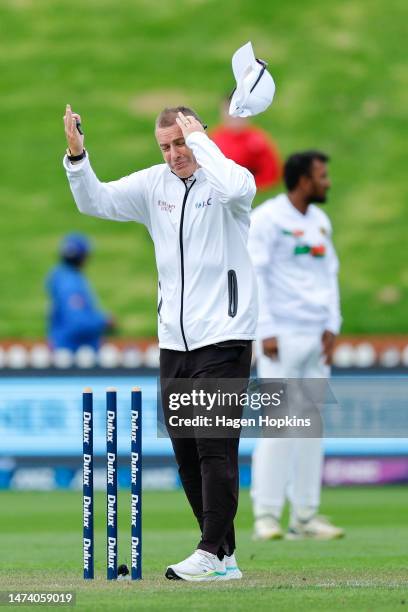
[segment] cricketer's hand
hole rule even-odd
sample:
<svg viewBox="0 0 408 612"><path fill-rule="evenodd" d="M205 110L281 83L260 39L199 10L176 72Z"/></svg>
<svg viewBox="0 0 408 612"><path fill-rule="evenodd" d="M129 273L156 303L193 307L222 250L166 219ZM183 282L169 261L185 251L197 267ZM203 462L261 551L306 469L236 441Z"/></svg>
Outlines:
<svg viewBox="0 0 408 612"><path fill-rule="evenodd" d="M264 354L271 359L276 360L278 357L278 342L276 337L271 337L263 340L262 345Z"/></svg>

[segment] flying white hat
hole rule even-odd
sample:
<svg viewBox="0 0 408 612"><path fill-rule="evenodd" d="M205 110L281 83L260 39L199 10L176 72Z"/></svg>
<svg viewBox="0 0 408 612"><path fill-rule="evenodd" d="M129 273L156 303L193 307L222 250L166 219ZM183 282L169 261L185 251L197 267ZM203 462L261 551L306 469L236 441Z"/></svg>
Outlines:
<svg viewBox="0 0 408 612"><path fill-rule="evenodd" d="M232 67L235 79L237 84L232 96L229 110L229 114L234 117L246 117L256 115L266 110L272 102L275 91L275 84L273 78L266 69L267 63L255 57L251 42L248 42L237 50L232 57Z"/></svg>

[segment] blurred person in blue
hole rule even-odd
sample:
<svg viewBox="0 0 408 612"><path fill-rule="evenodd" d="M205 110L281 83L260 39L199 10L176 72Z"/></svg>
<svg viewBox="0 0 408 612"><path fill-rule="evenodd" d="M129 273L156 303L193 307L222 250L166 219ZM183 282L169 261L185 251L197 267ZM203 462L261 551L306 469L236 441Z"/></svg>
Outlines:
<svg viewBox="0 0 408 612"><path fill-rule="evenodd" d="M64 237L60 246L60 260L47 277L46 286L51 302L48 318L48 340L52 349L64 348L74 351L84 344L98 350L103 335L113 329L114 325L112 317L101 310L83 270L91 252L91 245L86 236L72 232Z"/></svg>

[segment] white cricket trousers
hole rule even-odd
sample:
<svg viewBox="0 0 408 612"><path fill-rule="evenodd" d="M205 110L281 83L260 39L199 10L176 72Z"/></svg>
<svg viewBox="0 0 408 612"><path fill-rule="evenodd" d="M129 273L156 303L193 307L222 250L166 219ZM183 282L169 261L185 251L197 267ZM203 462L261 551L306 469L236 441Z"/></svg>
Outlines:
<svg viewBox="0 0 408 612"><path fill-rule="evenodd" d="M291 510L291 520L297 519L306 520L316 512L320 504L320 495L323 459L323 447L321 438L285 438L281 439L271 438L262 438L257 441L252 460L252 478L251 493L255 518L271 514L279 521L287 498L290 502ZM330 369L324 362L322 354L321 334L310 334L286 333L278 337L278 358L273 360L265 356L260 342L257 342L257 364L258 378L327 378L330 374Z"/></svg>

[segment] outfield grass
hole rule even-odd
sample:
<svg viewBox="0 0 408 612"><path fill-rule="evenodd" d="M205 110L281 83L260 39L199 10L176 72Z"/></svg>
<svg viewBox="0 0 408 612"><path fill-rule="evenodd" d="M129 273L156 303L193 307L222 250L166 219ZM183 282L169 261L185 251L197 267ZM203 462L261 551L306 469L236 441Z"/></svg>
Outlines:
<svg viewBox="0 0 408 612"><path fill-rule="evenodd" d="M59 239L67 230L83 230L95 240L98 250L89 272L105 307L117 315L123 336L155 335L156 276L151 242L143 228L130 224L118 224L81 217L75 210L60 162L65 145L61 120L66 102L82 113L87 145L97 174L106 181L161 160L151 132L155 114L163 105L183 102L194 106L212 127L217 121L219 98L233 87L230 60L233 51L250 38L259 56L268 60L277 84L276 100L270 110L256 120L274 136L284 154L303 147L320 147L332 155L333 188L328 209L334 221L336 243L341 259L341 279L345 332L408 332L406 305L408 293L405 247L408 223L405 211L405 151L408 132L406 117L408 94L405 48L408 7L406 0L337 0L281 1L248 0L165 0L159 3L140 0L3 0L0 4L2 83L0 106L2 129L0 201L2 255L0 262L2 293L0 304L0 337L41 337L44 333L45 296L42 282L54 259ZM267 196L257 195L258 203Z"/></svg>
<svg viewBox="0 0 408 612"><path fill-rule="evenodd" d="M98 494L96 504L96 580L86 583L81 579L81 493L67 492L34 493L30 492L0 492L0 590L71 590L77 593L77 609L84 610L249 610L340 610L366 611L403 609L408 603L408 579L407 554L408 526L406 512L408 493L403 487L324 490L322 511L346 528L347 535L344 540L332 542L292 542L256 543L251 540L251 515L248 491L242 493L237 521L239 562L244 574L243 580L223 583L199 584L175 583L164 580L163 573L167 563L176 562L191 553L199 535L181 492L145 492L143 500L143 542L144 580L137 583L107 583L105 576L104 554L105 548L104 502L102 494ZM120 502L120 562L129 561L129 528L128 495L122 492Z"/></svg>

